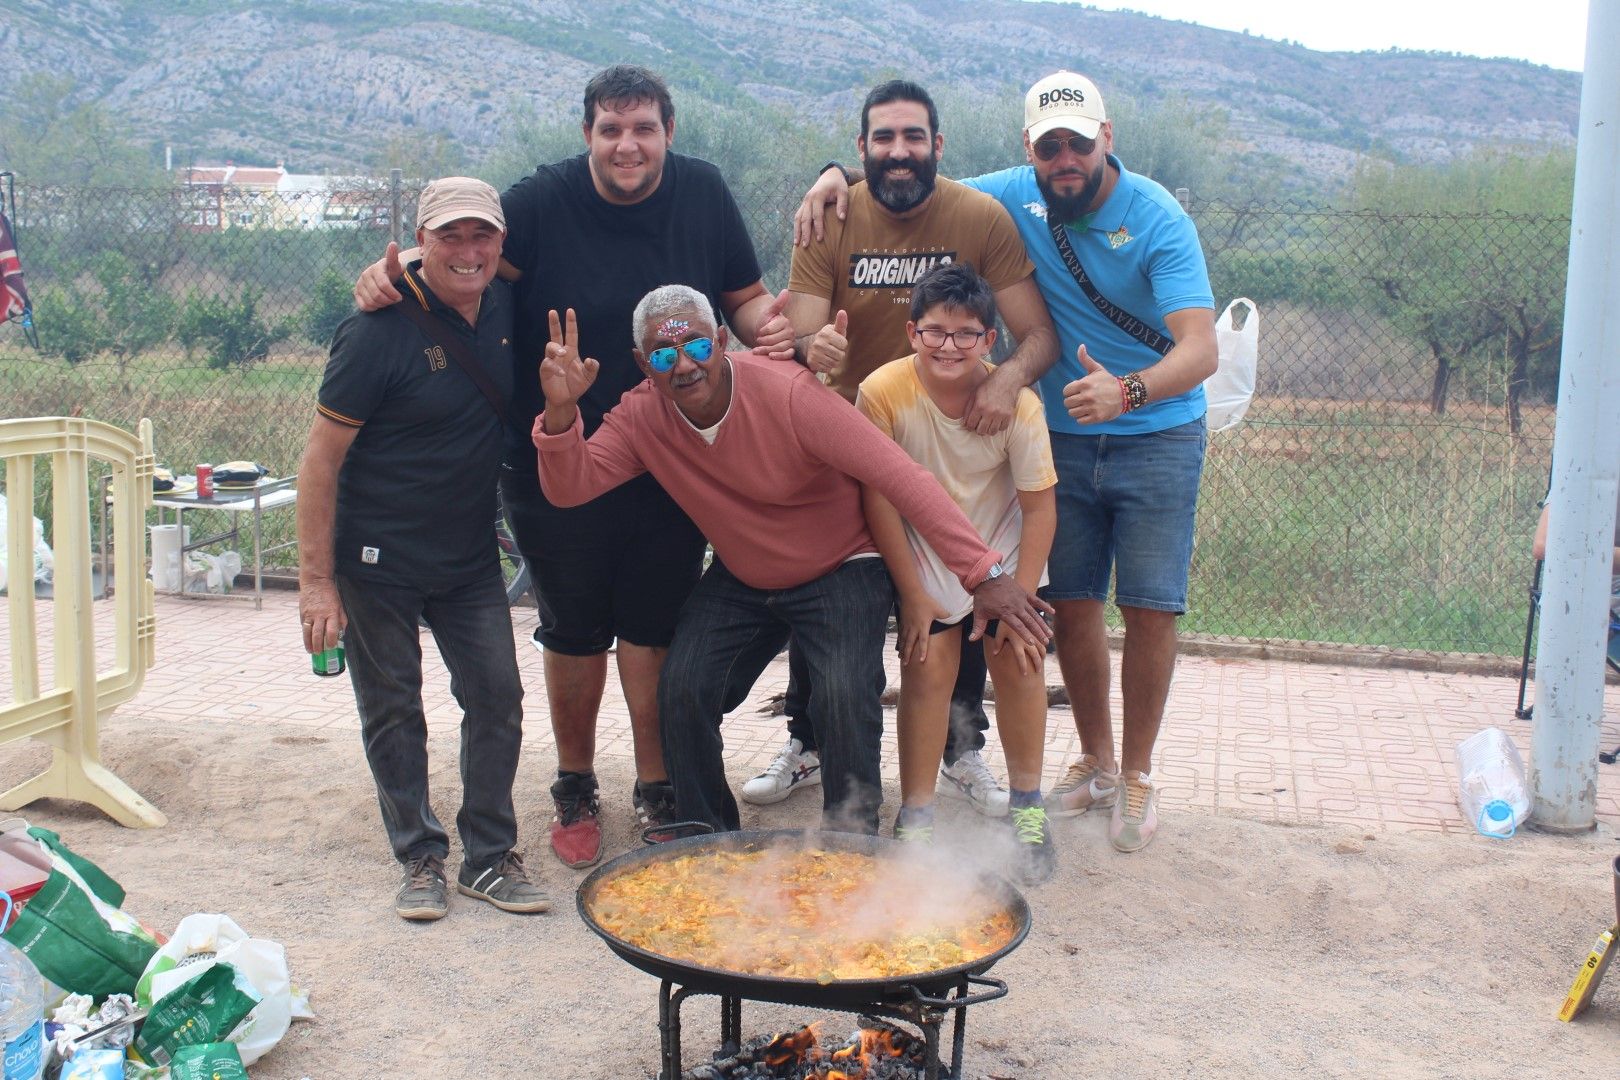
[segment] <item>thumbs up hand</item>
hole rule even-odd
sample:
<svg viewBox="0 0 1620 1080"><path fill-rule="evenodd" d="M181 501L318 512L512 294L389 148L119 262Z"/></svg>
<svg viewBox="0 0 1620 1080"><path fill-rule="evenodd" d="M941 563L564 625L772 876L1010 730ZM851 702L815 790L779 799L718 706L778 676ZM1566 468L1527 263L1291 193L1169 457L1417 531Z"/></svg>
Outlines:
<svg viewBox="0 0 1620 1080"><path fill-rule="evenodd" d="M824 326L815 334L806 357L806 364L811 370L821 374L832 373L844 364L848 348L847 332L848 320L847 312L843 309L838 309L833 322Z"/></svg>
<svg viewBox="0 0 1620 1080"><path fill-rule="evenodd" d="M396 243L390 242L386 248L384 257L363 270L354 287L353 294L357 308L362 311L375 311L399 302L401 295L394 285L403 273L400 249Z"/></svg>
<svg viewBox="0 0 1620 1080"><path fill-rule="evenodd" d="M1085 373L1083 377L1067 384L1063 392L1064 406L1073 419L1079 424L1098 424L1114 419L1125 410L1120 380L1090 356L1084 344L1077 349L1077 358Z"/></svg>

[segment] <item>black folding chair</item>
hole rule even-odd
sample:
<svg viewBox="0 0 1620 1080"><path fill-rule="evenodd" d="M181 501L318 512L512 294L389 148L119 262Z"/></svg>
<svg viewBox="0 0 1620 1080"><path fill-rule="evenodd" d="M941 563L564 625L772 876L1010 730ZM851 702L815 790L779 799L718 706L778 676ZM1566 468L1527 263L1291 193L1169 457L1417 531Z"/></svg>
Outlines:
<svg viewBox="0 0 1620 1080"><path fill-rule="evenodd" d="M1544 564L1544 560L1536 560L1532 582L1528 591L1529 601L1527 623L1523 650L1518 699L1515 715L1520 720L1531 720L1533 713L1533 704L1526 705L1529 666L1534 639L1534 630L1541 599L1541 588ZM1607 667L1620 675L1620 623L1611 613L1605 659ZM1611 751L1600 751L1599 760L1606 764L1613 764L1620 759L1620 746Z"/></svg>

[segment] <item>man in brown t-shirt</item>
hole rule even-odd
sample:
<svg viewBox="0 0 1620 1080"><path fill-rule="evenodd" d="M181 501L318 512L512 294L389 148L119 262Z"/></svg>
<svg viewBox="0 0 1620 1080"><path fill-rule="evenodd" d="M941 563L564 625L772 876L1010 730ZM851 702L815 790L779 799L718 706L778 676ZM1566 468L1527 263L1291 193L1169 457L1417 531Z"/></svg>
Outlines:
<svg viewBox="0 0 1620 1080"><path fill-rule="evenodd" d="M936 174L944 142L934 104L922 86L896 79L874 88L865 99L857 146L867 181L851 188L849 211L843 221L829 216L825 241L794 249L785 317L793 324L798 359L819 372L827 384L853 403L860 382L879 366L912 352L906 331L913 283L937 262L969 262L991 285L1001 317L1018 346L1013 354L1049 361L1057 349L1057 338L1015 224L998 201ZM943 791L969 799L983 814L1007 814L1008 797L978 756L988 724L982 709L985 666L981 644L965 640L942 775ZM774 802L819 779L819 759L801 688L806 685L796 657L790 651L789 740L766 771L743 786L744 799L758 803ZM1008 426L1019 389L991 380L982 385L963 422L987 436Z"/></svg>

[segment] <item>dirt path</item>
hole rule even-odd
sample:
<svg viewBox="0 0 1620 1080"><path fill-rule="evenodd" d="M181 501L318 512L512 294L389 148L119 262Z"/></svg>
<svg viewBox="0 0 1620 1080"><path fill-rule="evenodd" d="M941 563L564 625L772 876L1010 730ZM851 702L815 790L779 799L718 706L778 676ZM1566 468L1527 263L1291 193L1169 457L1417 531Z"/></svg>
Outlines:
<svg viewBox="0 0 1620 1080"><path fill-rule="evenodd" d="M1294 826L1172 812L1151 849L1130 858L1112 852L1098 816L1061 822L1062 864L1057 879L1029 894L1036 922L1027 942L993 971L1012 985L1008 998L970 1011L966 1076L976 1078L1327 1076L1365 1078L1611 1078L1620 1073L1620 983L1603 986L1593 1009L1573 1026L1555 1016L1584 951L1613 913L1607 863L1620 848L1606 831L1579 840L1526 834L1506 843L1431 834ZM225 911L252 933L285 943L295 981L309 989L319 1021L301 1024L254 1071L255 1080L514 1076L643 1080L656 1070L655 980L623 964L583 927L572 906L577 874L558 865L544 848L546 761L528 754L518 774L521 841L557 904L550 915L520 918L454 895L449 918L433 925L405 924L390 911L396 880L358 740L272 724L180 724L155 737L113 718L103 738L107 763L170 815L168 829L134 833L70 803L37 803L27 814L100 863L129 889L128 910L165 932L192 911ZM718 1040L718 1008L701 997L685 1013L689 1067ZM439 735L432 743L440 818L451 821L457 801L454 741ZM801 1008L746 1006L744 1032L756 1035L814 1018ZM802 796L756 815L769 828L810 825L816 800ZM43 762L42 751L21 747L0 757L0 783L13 784ZM610 852L630 846L629 806L606 806ZM970 815L944 818L970 847L983 847L982 823ZM626 762L601 761L604 791L628 790Z"/></svg>

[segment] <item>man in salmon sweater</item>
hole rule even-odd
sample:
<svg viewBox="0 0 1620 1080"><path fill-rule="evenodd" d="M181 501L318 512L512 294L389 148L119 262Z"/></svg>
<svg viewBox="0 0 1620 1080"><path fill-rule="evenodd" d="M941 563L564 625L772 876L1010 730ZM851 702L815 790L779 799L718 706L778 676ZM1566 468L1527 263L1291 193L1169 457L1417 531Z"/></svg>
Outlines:
<svg viewBox="0 0 1620 1080"><path fill-rule="evenodd" d="M747 354L725 354L726 336L703 293L673 284L644 296L633 315L635 357L648 380L625 394L587 441L575 405L596 378L598 362L579 356L572 312L554 324L540 373L547 406L534 427L540 479L548 499L560 506L580 504L643 473L651 473L707 535L716 557L682 610L658 688L663 750L681 816L727 831L740 828L738 806L725 777L720 726L724 713L739 705L760 673L793 635L807 660L824 777L824 825L876 833L880 803L879 748L882 727L883 641L895 594L860 507L863 483L883 494L918 531L975 597L973 637L982 637L990 620L1002 619L1025 640L1043 646L1051 634L1041 615L1051 609L1014 581L931 474L804 367Z"/></svg>

